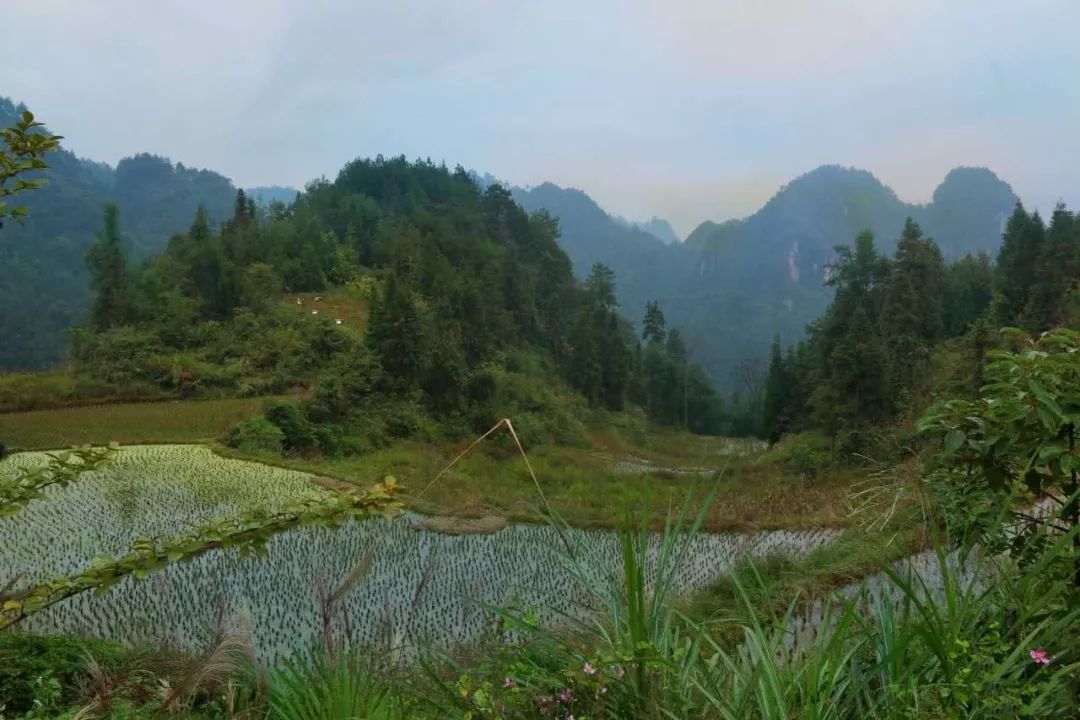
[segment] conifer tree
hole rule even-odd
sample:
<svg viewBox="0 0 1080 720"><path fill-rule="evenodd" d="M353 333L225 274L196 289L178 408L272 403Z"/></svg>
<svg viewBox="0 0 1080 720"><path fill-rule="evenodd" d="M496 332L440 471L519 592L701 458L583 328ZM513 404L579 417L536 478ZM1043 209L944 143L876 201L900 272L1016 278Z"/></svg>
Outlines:
<svg viewBox="0 0 1080 720"><path fill-rule="evenodd" d="M1031 290L1036 281L1036 264L1042 251L1045 230L1042 220L1037 213L1028 215L1018 200L1015 208L1006 225L997 259L997 289L1001 297L999 312L1000 320L1006 324L1018 324L1028 303Z"/></svg>
<svg viewBox="0 0 1080 720"><path fill-rule="evenodd" d="M1063 204L1057 204L1041 246L1041 251L1035 263L1034 281L1031 286L1024 316L1025 324L1032 329L1045 330L1061 323L1063 301L1070 288L1080 277L1080 224L1074 214L1066 209Z"/></svg>
<svg viewBox="0 0 1080 720"><path fill-rule="evenodd" d="M770 360L765 386L763 406L763 425L767 439L771 442L778 440L785 430L784 417L790 402L790 389L789 368L782 352L779 336L775 336L771 347Z"/></svg>
<svg viewBox="0 0 1080 720"><path fill-rule="evenodd" d="M386 372L406 387L413 387L418 383L427 365L428 345L424 324L413 293L406 280L395 271L388 275L382 296L373 308L367 333L368 345L372 348Z"/></svg>
<svg viewBox="0 0 1080 720"><path fill-rule="evenodd" d="M686 345L681 332L678 328L673 328L668 334L666 345L668 356L675 362L680 365L686 363L688 356Z"/></svg>
<svg viewBox="0 0 1080 720"><path fill-rule="evenodd" d="M617 305L615 297L615 279L614 272L607 266L597 261L593 266L588 277L585 282L585 287L595 306L606 311L612 311Z"/></svg>
<svg viewBox="0 0 1080 720"><path fill-rule="evenodd" d="M666 337L665 320L664 314L656 300L647 302L643 324L642 338L647 344L656 343L662 343Z"/></svg>
<svg viewBox="0 0 1080 720"><path fill-rule="evenodd" d="M234 213L233 222L239 224L244 222L252 216L249 213L249 204L243 189L237 189L234 205Z"/></svg>
<svg viewBox="0 0 1080 720"><path fill-rule="evenodd" d="M932 239L924 238L918 224L908 218L898 244L897 253L886 282L880 327L888 354L888 369L886 378L893 401L900 401L914 385L917 377L928 367L931 348L942 335L943 327L942 301L945 289L945 273L942 255Z"/></svg>
<svg viewBox="0 0 1080 720"><path fill-rule="evenodd" d="M973 322L987 314L991 307L994 295L995 271L989 256L984 251L974 255L968 255L946 267L946 289L943 304L943 329L946 337L953 337L964 334Z"/></svg>
<svg viewBox="0 0 1080 720"><path fill-rule="evenodd" d="M96 295L90 313L92 327L98 331L108 330L129 320L132 308L126 259L121 244L119 224L119 209L111 203L105 206L103 229L96 242L87 253L86 263L91 276L91 283Z"/></svg>

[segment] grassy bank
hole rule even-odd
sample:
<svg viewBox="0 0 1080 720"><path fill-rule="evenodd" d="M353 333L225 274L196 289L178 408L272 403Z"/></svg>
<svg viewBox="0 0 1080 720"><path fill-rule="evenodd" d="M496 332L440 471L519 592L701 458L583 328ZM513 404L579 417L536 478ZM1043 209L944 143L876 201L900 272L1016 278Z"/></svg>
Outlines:
<svg viewBox="0 0 1080 720"><path fill-rule="evenodd" d="M667 510L684 502L689 487L719 480L719 494L707 512L704 527L712 531L747 531L759 529L800 529L843 525L847 523L846 498L851 482L858 477L857 471L836 472L810 481L774 463L762 462L746 441L699 437L671 431L655 432L641 444L609 430L601 434L591 433L588 447L542 446L528 448L528 457L550 508L572 525L580 527L614 527L623 521L627 509L648 505L654 527L661 527ZM536 522L544 520L544 504L530 475L514 445L498 437L472 451L433 484L429 484L469 443L424 443L407 441L364 456L302 459L265 454L243 454L218 446L222 454L276 464L363 485L374 483L391 474L405 486L409 507L428 514L474 517L497 515L516 521Z"/></svg>
<svg viewBox="0 0 1080 720"><path fill-rule="evenodd" d="M55 449L90 443L102 444L114 441L127 444L180 442L210 442L219 438L237 423L251 418L261 412L264 400L259 398L195 401L168 401L108 404L0 414L0 441L10 449Z"/></svg>
<svg viewBox="0 0 1080 720"><path fill-rule="evenodd" d="M605 414L595 418L581 447L542 445L526 449L551 508L576 526L609 528L622 520L625 508L636 506L647 498L658 526L669 505L679 504L694 481L722 476L720 493L707 518L706 527L714 531L833 526L845 524L844 498L854 474L845 471L809 480L780 463L762 460L754 441L693 435L676 431L648 428L633 419ZM283 458L277 454L242 455L216 444L222 454L281 465L365 485L392 474L408 488L410 507L425 513L475 517L494 513L512 520L541 521L541 502L535 486L510 438L500 435L487 440L422 495L422 490L469 442L432 442L402 441L371 454L333 458ZM113 404L0 414L0 439L9 449L47 449L114 441L124 443L216 442L234 425L260 413L263 399L241 399Z"/></svg>

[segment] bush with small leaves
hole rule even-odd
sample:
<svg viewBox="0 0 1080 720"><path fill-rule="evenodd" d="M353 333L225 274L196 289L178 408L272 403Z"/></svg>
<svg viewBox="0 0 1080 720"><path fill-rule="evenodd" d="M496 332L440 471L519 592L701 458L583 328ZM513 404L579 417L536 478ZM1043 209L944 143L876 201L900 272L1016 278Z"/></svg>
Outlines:
<svg viewBox="0 0 1080 720"><path fill-rule="evenodd" d="M256 417L233 428L226 439L226 443L231 447L246 452L256 452L263 451L277 453L281 453L284 445L285 435L281 429L265 417Z"/></svg>

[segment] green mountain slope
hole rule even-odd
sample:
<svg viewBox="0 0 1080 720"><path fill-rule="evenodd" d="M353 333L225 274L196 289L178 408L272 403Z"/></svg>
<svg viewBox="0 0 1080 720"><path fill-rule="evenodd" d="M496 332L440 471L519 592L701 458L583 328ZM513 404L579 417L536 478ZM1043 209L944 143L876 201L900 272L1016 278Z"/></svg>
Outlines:
<svg viewBox="0 0 1080 720"><path fill-rule="evenodd" d="M959 168L949 173L927 205L909 205L867 171L825 165L783 186L760 210L745 219L703 223L681 244L667 245L610 217L583 192L546 184L530 190L515 190L515 196L528 210L545 209L560 219L561 243L579 274L598 261L610 265L619 277L619 303L629 318L640 318L647 300L659 299L672 325L684 327L692 358L704 365L716 381L732 389L740 385L732 376L733 367L750 357L761 367L775 333L789 343L801 337L806 325L822 314L833 294L824 284L834 245L850 243L858 232L869 227L875 234L880 248L891 254L906 217L912 216L939 245L948 260L973 252L997 250L1003 224L1017 199L1009 186L987 169Z"/></svg>
<svg viewBox="0 0 1080 720"><path fill-rule="evenodd" d="M212 220L231 216L235 190L228 179L211 171L191 169L157 156L141 154L120 161L116 167L82 159L66 149L49 156L48 184L19 200L29 208L30 217L21 223L9 223L0 234L0 361L0 370L45 368L55 365L64 357L68 327L83 321L91 297L83 258L101 224L104 203L118 202L124 217L125 249L133 260L142 260L164 248L170 236L187 228L198 205L204 206ZM0 96L0 127L12 124L23 108Z"/></svg>
<svg viewBox="0 0 1080 720"><path fill-rule="evenodd" d="M721 407L699 367L685 365L678 333L667 336L659 309L653 312L654 334L644 348L615 309L611 272L598 267L583 284L575 281L569 259L556 242L557 223L546 213L527 214L500 184L480 190L463 170L382 156L348 163L334 181L313 181L293 205L260 213L246 202L237 202L234 216L215 232L199 212L186 234L172 237L166 250L133 272L126 272L112 211L100 241L92 249L95 296L89 327L73 334L74 372L120 388L144 387L188 397L212 394L278 394L303 387L313 391L299 406L268 410L265 418L286 436L266 443L290 452L362 452L399 438L481 433L502 417L512 417L529 439L580 442L585 406L616 411L638 404L657 423L715 432L722 426ZM264 423L243 430L266 440Z"/></svg>

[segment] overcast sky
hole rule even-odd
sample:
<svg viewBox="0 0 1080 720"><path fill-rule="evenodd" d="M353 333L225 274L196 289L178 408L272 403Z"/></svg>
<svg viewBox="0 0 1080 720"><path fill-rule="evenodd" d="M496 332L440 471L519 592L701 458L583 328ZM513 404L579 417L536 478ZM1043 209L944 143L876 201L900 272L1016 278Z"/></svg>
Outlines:
<svg viewBox="0 0 1080 720"><path fill-rule="evenodd" d="M666 217L683 236L701 221L748 215L789 179L823 163L836 163L869 169L908 201L926 201L947 170L957 165L985 165L1002 175L1028 204L1048 210L1058 198L1080 207L1080 3L1076 0L886 0L602 1L386 0L377 3L340 0L37 0L5 3L0 31L0 94L25 102L80 155L112 163L141 150L219 171L241 185L302 184L316 176L332 177L350 157L406 153L478 169L520 185L549 181L584 189L610 211L634 218Z"/></svg>

